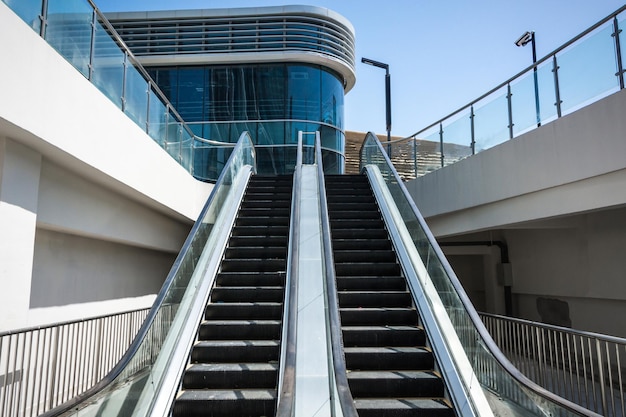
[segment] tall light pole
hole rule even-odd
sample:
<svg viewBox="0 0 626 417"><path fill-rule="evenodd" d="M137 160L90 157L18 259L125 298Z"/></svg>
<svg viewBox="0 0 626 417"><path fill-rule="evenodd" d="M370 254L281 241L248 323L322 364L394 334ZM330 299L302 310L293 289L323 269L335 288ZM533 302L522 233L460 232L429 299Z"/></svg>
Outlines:
<svg viewBox="0 0 626 417"><path fill-rule="evenodd" d="M362 58L361 61L362 63L385 69L386 73L385 78L385 88L386 110L386 119L387 141L387 152L390 157L391 135L391 103L390 80L389 65L384 63L366 58Z"/></svg>
<svg viewBox="0 0 626 417"><path fill-rule="evenodd" d="M532 52L533 66L537 61L536 50L535 35L534 31L528 31L523 34L520 37L515 43L518 47L522 47L531 42ZM533 70L535 95L536 115L537 127L541 126L540 107L539 100L537 68L538 67L534 66Z"/></svg>

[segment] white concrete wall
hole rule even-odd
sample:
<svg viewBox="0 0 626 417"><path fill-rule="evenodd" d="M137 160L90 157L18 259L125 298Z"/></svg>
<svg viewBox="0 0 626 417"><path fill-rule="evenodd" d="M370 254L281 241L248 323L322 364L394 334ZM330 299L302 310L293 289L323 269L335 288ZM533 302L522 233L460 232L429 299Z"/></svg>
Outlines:
<svg viewBox="0 0 626 417"><path fill-rule="evenodd" d="M0 2L0 113L0 289L0 331L145 307L150 305L182 243L213 186L195 180L148 136L32 30Z"/></svg>
<svg viewBox="0 0 626 417"><path fill-rule="evenodd" d="M626 91L621 91L587 107L526 134L453 165L434 172L407 184L416 202L434 233L441 242L486 241L503 241L508 247L512 273L513 314L527 319L570 325L574 328L600 332L626 337L626 322L613 319L626 315L626 166ZM480 260L461 257L463 246L444 247L462 282L466 282L478 305L489 311L502 313L503 287L496 288L496 308L490 308L476 284L485 280L481 268L471 268Z"/></svg>

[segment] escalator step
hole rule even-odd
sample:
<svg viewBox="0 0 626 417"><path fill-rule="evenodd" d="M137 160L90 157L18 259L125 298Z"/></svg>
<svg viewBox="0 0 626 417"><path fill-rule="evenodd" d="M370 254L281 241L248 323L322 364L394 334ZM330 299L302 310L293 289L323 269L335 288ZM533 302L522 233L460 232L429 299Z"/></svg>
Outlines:
<svg viewBox="0 0 626 417"><path fill-rule="evenodd" d="M239 363L235 364L227 363L212 363L208 364L194 364L186 369L183 380L183 389L248 389L261 388L272 389L276 386L278 364L274 363Z"/></svg>
<svg viewBox="0 0 626 417"><path fill-rule="evenodd" d="M254 226L238 226L234 227L231 233L234 236L247 236L261 238L267 236L288 236L289 231L289 227L286 225L258 225Z"/></svg>
<svg viewBox="0 0 626 417"><path fill-rule="evenodd" d="M244 209L282 209L286 208L289 209L291 205L291 201L286 199L282 200L269 199L267 200L246 200L242 201L241 207Z"/></svg>
<svg viewBox="0 0 626 417"><path fill-rule="evenodd" d="M209 363L213 362L226 363L270 362L278 361L279 356L280 342L276 340L232 340L230 341L197 341L192 350L191 357L192 363Z"/></svg>
<svg viewBox="0 0 626 417"><path fill-rule="evenodd" d="M254 417L274 415L277 397L276 390L258 389L256 390L248 389L246 390L198 390L184 391L176 400L173 411L173 416L198 417L218 417L227 416Z"/></svg>
<svg viewBox="0 0 626 417"><path fill-rule="evenodd" d="M375 198L371 195L358 195L360 196L347 195L343 194L335 195L328 195L327 198L328 204L343 203L375 203Z"/></svg>
<svg viewBox="0 0 626 417"><path fill-rule="evenodd" d="M224 255L226 259L286 259L287 255L287 247L265 246L256 246L254 247L231 247L227 248ZM259 239L258 245L262 244L263 239Z"/></svg>
<svg viewBox="0 0 626 417"><path fill-rule="evenodd" d="M383 221L380 217L376 218L360 219L352 219L338 218L338 219L331 217L330 220L331 229L384 229L384 225Z"/></svg>
<svg viewBox="0 0 626 417"><path fill-rule="evenodd" d="M332 242L333 249L336 251L351 250L366 250L370 251L379 250L392 250L391 242L387 239L334 239Z"/></svg>
<svg viewBox="0 0 626 417"><path fill-rule="evenodd" d="M355 405L360 417L420 417L424 416L435 417L454 417L455 413L452 407L445 401L441 399L432 398L399 398L397 399L355 399Z"/></svg>
<svg viewBox="0 0 626 417"><path fill-rule="evenodd" d="M281 320L210 320L208 321L203 321L200 326L198 336L198 340L234 340L238 339L247 340L278 340L281 336Z"/></svg>
<svg viewBox="0 0 626 417"><path fill-rule="evenodd" d="M356 220L375 219L380 220L382 215L377 211L353 210L349 210L345 210L337 211L333 214L332 219L334 221L343 220L341 219L350 220Z"/></svg>
<svg viewBox="0 0 626 417"><path fill-rule="evenodd" d="M337 277L338 276L397 276L401 274L401 268L396 262L385 262L375 263L363 262L359 263L353 262L351 263L336 263L335 268Z"/></svg>
<svg viewBox="0 0 626 417"><path fill-rule="evenodd" d="M418 371L406 371L352 371L347 374L349 386L354 397L378 398L389 396L390 392L395 397L444 397L444 387L443 382L440 377L432 372Z"/></svg>
<svg viewBox="0 0 626 417"><path fill-rule="evenodd" d="M263 243L265 246L274 247L280 247L285 248L287 247L288 239L287 235L282 236L267 236L263 237L249 236L231 236L228 244L230 248L241 247L246 247L255 246L259 245L259 242Z"/></svg>
<svg viewBox="0 0 626 417"><path fill-rule="evenodd" d="M430 350L420 347L346 347L344 350L347 367L352 370L383 370L388 369L399 370L432 369L434 365L434 359L433 354Z"/></svg>
<svg viewBox="0 0 626 417"><path fill-rule="evenodd" d="M205 320L220 319L234 320L247 319L253 320L278 319L282 319L282 303L265 302L249 303L242 302L238 303L210 303L205 309Z"/></svg>
<svg viewBox="0 0 626 417"><path fill-rule="evenodd" d="M262 285L265 286L283 286L285 282L285 275L284 271L274 272L231 272L221 271L216 278L216 285L225 286L250 286L254 287Z"/></svg>
<svg viewBox="0 0 626 417"><path fill-rule="evenodd" d="M287 226L289 223L289 218L283 216L275 217L268 213L270 215L254 217L249 216L241 217L236 218L235 227L240 226Z"/></svg>
<svg viewBox="0 0 626 417"><path fill-rule="evenodd" d="M223 259L221 266L221 270L225 272L274 272L285 271L286 267L286 259Z"/></svg>
<svg viewBox="0 0 626 417"><path fill-rule="evenodd" d="M276 302L280 303L283 301L284 291L283 286L277 286L273 287L267 286L216 286L211 293L211 302Z"/></svg>
<svg viewBox="0 0 626 417"><path fill-rule="evenodd" d="M379 251L367 250L337 250L334 251L334 260L338 263L367 263L365 262L380 263L384 262L393 263L397 260L395 252L388 250Z"/></svg>
<svg viewBox="0 0 626 417"><path fill-rule="evenodd" d="M406 290L406 282L403 276L356 276L349 276L337 277L337 289L340 291L349 290L353 291L360 290Z"/></svg>
<svg viewBox="0 0 626 417"><path fill-rule="evenodd" d="M351 347L359 347L392 346L396 347L403 346L407 347L418 346L423 346L425 342L425 334L423 329L413 326L348 326L342 325L342 330L344 346Z"/></svg>
<svg viewBox="0 0 626 417"><path fill-rule="evenodd" d="M410 293L406 290L400 291L382 291L338 291L339 306L340 305L345 308L352 307L412 307L412 298Z"/></svg>
<svg viewBox="0 0 626 417"><path fill-rule="evenodd" d="M388 239L388 235L386 229L367 229L359 228L347 229L335 228L331 229L331 234L333 239L333 243L336 239Z"/></svg>
<svg viewBox="0 0 626 417"><path fill-rule="evenodd" d="M363 308L359 307L351 308L340 307L341 324L345 326L387 325L392 326L408 326L417 325L418 319L415 309L410 308L391 308L387 307L381 308Z"/></svg>

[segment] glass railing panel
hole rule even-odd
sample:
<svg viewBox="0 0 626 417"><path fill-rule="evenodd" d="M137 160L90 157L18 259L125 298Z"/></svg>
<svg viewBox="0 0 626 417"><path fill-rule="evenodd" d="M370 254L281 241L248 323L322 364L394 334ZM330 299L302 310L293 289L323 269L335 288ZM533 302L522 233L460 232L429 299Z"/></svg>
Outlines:
<svg viewBox="0 0 626 417"><path fill-rule="evenodd" d="M170 109L167 114L167 134L166 138L165 145L166 146L171 143L176 143L181 141L182 135L182 127L176 116L172 110Z"/></svg>
<svg viewBox="0 0 626 417"><path fill-rule="evenodd" d="M128 62L126 69L125 92L125 104L124 111L138 126L144 130L146 130L148 103L148 98L149 84L143 76L138 68Z"/></svg>
<svg viewBox="0 0 626 417"><path fill-rule="evenodd" d="M619 81L615 74L617 66L613 36L613 25L607 23L604 27L557 55L560 96L562 102L561 107L564 114L586 105L604 96L619 90Z"/></svg>
<svg viewBox="0 0 626 417"><path fill-rule="evenodd" d="M441 168L442 167L439 125L426 131L424 136L417 146L417 176L421 176Z"/></svg>
<svg viewBox="0 0 626 417"><path fill-rule="evenodd" d="M119 375L107 387L85 402L74 407L63 415L82 416L146 415L152 405L152 394L156 392L162 383L167 372L156 365L166 363L187 321L194 319L187 316L203 282L206 278L204 272L205 264L214 252L221 251L220 246L226 242L220 242L216 235L221 233L218 226L227 211L232 210L233 191L242 187L241 181L245 181L244 170L255 166L255 151L249 136L245 135L235 148L232 157L224 170L209 200L168 277L158 297L155 305L159 310L152 310L148 318L150 326L136 351Z"/></svg>
<svg viewBox="0 0 626 417"><path fill-rule="evenodd" d="M475 152L477 153L483 150L490 148L506 141L510 138L508 125L509 125L507 92L506 88L502 88L488 97L482 102L475 105L474 118L475 140Z"/></svg>
<svg viewBox="0 0 626 417"><path fill-rule="evenodd" d="M193 173L192 169L193 165L193 149L194 137L192 133L184 129L180 146L180 158L179 163L187 170Z"/></svg>
<svg viewBox="0 0 626 417"><path fill-rule="evenodd" d="M85 0L48 0L47 25L45 31L45 40L86 77L89 78L89 67L91 52L92 26L94 11L89 3Z"/></svg>
<svg viewBox="0 0 626 417"><path fill-rule="evenodd" d="M538 66L537 74L539 90L540 114L542 125L557 118L556 95L555 78L554 80L553 64L551 60L549 60Z"/></svg>
<svg viewBox="0 0 626 417"><path fill-rule="evenodd" d="M165 140L167 135L168 117L168 109L154 90L151 89L149 93L149 110L148 129L148 133L153 139L156 142L161 146L165 146Z"/></svg>
<svg viewBox="0 0 626 417"><path fill-rule="evenodd" d="M513 135L516 136L522 133L537 127L538 121L537 119L541 120L541 104L539 101L539 114L537 114L537 103L539 100L539 79L538 75L531 71L511 83L511 106L513 125ZM535 93L535 87L537 84L537 96Z"/></svg>
<svg viewBox="0 0 626 417"><path fill-rule="evenodd" d="M623 13L617 16L618 26L620 30L618 35L620 44L620 54L621 58L622 66L626 65L626 30L625 32L626 26L626 13ZM618 72L618 68L616 68L616 72Z"/></svg>
<svg viewBox="0 0 626 417"><path fill-rule="evenodd" d="M467 109L458 115L453 120L443 124L443 144L444 166L452 164L471 155L472 155L472 142L471 109Z"/></svg>
<svg viewBox="0 0 626 417"><path fill-rule="evenodd" d="M40 33L41 27L41 23L40 16L42 12L42 0L3 0L19 17L38 33Z"/></svg>
<svg viewBox="0 0 626 417"><path fill-rule="evenodd" d="M95 37L93 57L92 83L114 103L120 108L122 108L123 85L124 79L124 67L125 55L118 43L113 40L108 32L99 20L95 28Z"/></svg>

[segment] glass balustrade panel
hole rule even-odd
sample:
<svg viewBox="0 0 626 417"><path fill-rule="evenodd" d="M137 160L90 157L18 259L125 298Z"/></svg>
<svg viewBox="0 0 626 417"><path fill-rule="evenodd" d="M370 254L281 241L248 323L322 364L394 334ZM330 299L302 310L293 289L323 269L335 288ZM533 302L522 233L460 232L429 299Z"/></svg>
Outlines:
<svg viewBox="0 0 626 417"><path fill-rule="evenodd" d="M96 22L93 58L93 63L92 82L103 93L118 107L122 109L122 102L124 75L124 68L125 54L117 42L113 39L100 21Z"/></svg>
<svg viewBox="0 0 626 417"><path fill-rule="evenodd" d="M41 21L40 16L42 12L42 0L3 0L16 14L34 30L38 33L40 33L41 27Z"/></svg>
<svg viewBox="0 0 626 417"><path fill-rule="evenodd" d="M475 150L476 153L490 148L506 141L510 138L509 133L509 121L507 95L506 86L494 93L475 105L474 112Z"/></svg>

